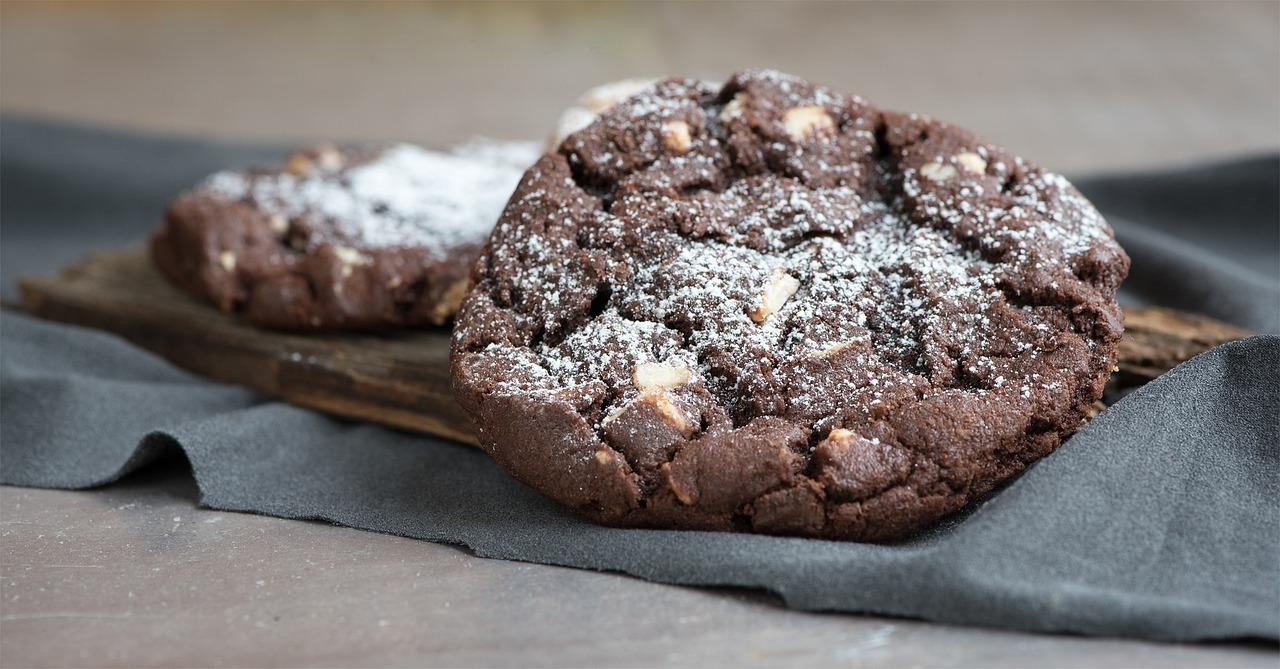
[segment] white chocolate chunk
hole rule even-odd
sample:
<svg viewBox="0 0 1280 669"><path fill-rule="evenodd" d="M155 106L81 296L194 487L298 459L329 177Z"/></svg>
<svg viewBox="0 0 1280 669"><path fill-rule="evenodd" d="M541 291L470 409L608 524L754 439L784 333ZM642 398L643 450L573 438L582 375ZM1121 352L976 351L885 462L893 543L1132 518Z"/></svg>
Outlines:
<svg viewBox="0 0 1280 669"><path fill-rule="evenodd" d="M288 160L284 168L284 171L295 176L303 176L312 170L312 161L304 153L295 153Z"/></svg>
<svg viewBox="0 0 1280 669"><path fill-rule="evenodd" d="M937 183L942 183L956 176L957 171L953 165L946 165L936 162L931 162L921 167L919 172L922 176L931 180Z"/></svg>
<svg viewBox="0 0 1280 669"><path fill-rule="evenodd" d="M670 476L670 463L663 463L662 470L667 476L667 482L670 489L677 499L684 505L691 505L695 503L697 499L694 493L685 489L679 480Z"/></svg>
<svg viewBox="0 0 1280 669"><path fill-rule="evenodd" d="M316 159L317 164L324 170L329 171L335 171L341 168L343 163L343 159L342 155L335 147L329 146L323 146L318 149Z"/></svg>
<svg viewBox="0 0 1280 669"><path fill-rule="evenodd" d="M663 127L663 140L665 145L674 152L678 154L683 154L689 151L692 146L692 141L690 129L687 123L683 121L676 120L665 123Z"/></svg>
<svg viewBox="0 0 1280 669"><path fill-rule="evenodd" d="M835 128L835 123L825 108L817 105L790 108L783 114L783 123L786 131L791 138L796 141L801 141L816 134L833 132Z"/></svg>
<svg viewBox="0 0 1280 669"><path fill-rule="evenodd" d="M601 428L607 426L615 421L624 414L631 405L629 402L620 405L611 410L603 419L600 424Z"/></svg>
<svg viewBox="0 0 1280 669"><path fill-rule="evenodd" d="M664 422L670 425L686 436L692 433L694 428L684 411L672 401L670 397L664 392L658 391L650 391L640 397L639 401L651 403Z"/></svg>
<svg viewBox="0 0 1280 669"><path fill-rule="evenodd" d="M222 251L219 255L219 263L225 271L231 272L235 270L237 262L235 254L229 251Z"/></svg>
<svg viewBox="0 0 1280 669"><path fill-rule="evenodd" d="M817 356L825 358L834 356L844 351L854 347L862 342L856 339L849 339L832 344L818 352Z"/></svg>
<svg viewBox="0 0 1280 669"><path fill-rule="evenodd" d="M283 234L288 231L289 223L288 218L282 214L278 213L274 213L269 216L268 223L271 230L278 234Z"/></svg>
<svg viewBox="0 0 1280 669"><path fill-rule="evenodd" d="M837 428L832 430L824 441L841 441L851 439L858 436L857 434L850 430L843 428Z"/></svg>
<svg viewBox="0 0 1280 669"><path fill-rule="evenodd" d="M352 275L354 265L370 264L370 258L349 247L339 246L333 246L333 252L342 265L341 271L344 278Z"/></svg>
<svg viewBox="0 0 1280 669"><path fill-rule="evenodd" d="M972 152L963 152L955 156L955 162L969 172L976 175L980 175L985 174L987 163L979 154Z"/></svg>
<svg viewBox="0 0 1280 669"><path fill-rule="evenodd" d="M782 309L785 304L798 290L800 282L789 274L782 268L775 268L772 272L766 285L762 288L757 305L749 313L750 318L757 323L763 323L768 317Z"/></svg>
<svg viewBox="0 0 1280 669"><path fill-rule="evenodd" d="M318 167L325 171L336 171L342 167L343 159L341 152L332 146L321 146L314 151L314 157L307 152L297 152L291 155L284 168L286 172L295 176L306 176Z"/></svg>
<svg viewBox="0 0 1280 669"><path fill-rule="evenodd" d="M350 265L358 264L362 264L368 261L368 258L354 249L349 247L339 246L334 246L333 249L335 255L342 263Z"/></svg>
<svg viewBox="0 0 1280 669"><path fill-rule="evenodd" d="M461 279L450 285L431 312L431 321L438 325L442 324L457 312L468 291L470 284L468 279Z"/></svg>
<svg viewBox="0 0 1280 669"><path fill-rule="evenodd" d="M745 102L747 98L745 93L740 92L735 95L721 110L718 117L723 123L742 115Z"/></svg>
<svg viewBox="0 0 1280 669"><path fill-rule="evenodd" d="M633 384L642 391L671 389L683 386L689 383L691 376L689 368L681 364L646 362L635 366L633 370Z"/></svg>

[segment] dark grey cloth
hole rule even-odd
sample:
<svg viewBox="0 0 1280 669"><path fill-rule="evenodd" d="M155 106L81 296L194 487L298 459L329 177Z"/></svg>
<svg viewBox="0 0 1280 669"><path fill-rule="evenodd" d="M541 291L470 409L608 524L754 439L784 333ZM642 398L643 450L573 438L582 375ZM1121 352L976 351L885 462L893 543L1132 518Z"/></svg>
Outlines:
<svg viewBox="0 0 1280 669"><path fill-rule="evenodd" d="M1133 260L1133 268L1121 295L1127 304L1151 303L1203 313L1261 332L1280 333L1280 156L1265 156L1208 167L1153 174L1079 179L1075 183L1104 213L1115 229L1118 239Z"/></svg>
<svg viewBox="0 0 1280 669"><path fill-rule="evenodd" d="M281 158L283 148L234 146L189 139L167 139L0 116L0 246L0 279L5 300L16 298L14 280L21 275L48 274L92 251L139 243L158 223L166 204L179 192L217 169Z"/></svg>
<svg viewBox="0 0 1280 669"><path fill-rule="evenodd" d="M467 546L478 555L623 572L665 582L762 588L777 593L788 606L813 610L872 612L958 623L1163 639L1280 638L1280 337L1255 337L1208 352L1125 398L1049 457L985 502L905 543L874 545L745 535L602 528L585 523L515 482L475 448L322 416L185 374L113 337L5 312L0 319L0 480L7 484L76 488L110 483L166 450L181 448L190 460L206 506L311 519ZM0 218L5 264L20 256L26 272L87 246L73 230L94 228L93 244L127 242L142 235L172 192L211 167L239 162L255 152L6 121L0 128ZM1253 278L1238 284L1218 284L1202 293L1215 302L1237 289L1238 305L1182 304L1264 330L1275 319L1276 259L1236 260L1235 247L1274 237L1275 177L1259 206L1272 206L1267 230L1230 229L1257 212L1231 212L1247 200L1236 198L1206 209L1228 234L1187 239L1216 270L1180 265L1180 273ZM1135 277L1181 241L1171 237L1135 256ZM1230 165L1165 177L1173 183L1200 173L1205 198L1219 197L1209 175L1240 169ZM1124 200L1123 178L1085 182L1090 190ZM1166 303L1174 295L1153 278L1134 298ZM1161 238L1159 220L1145 218L1137 204L1125 215L1142 221L1152 238ZM1268 159L1247 164L1280 176L1280 161Z"/></svg>

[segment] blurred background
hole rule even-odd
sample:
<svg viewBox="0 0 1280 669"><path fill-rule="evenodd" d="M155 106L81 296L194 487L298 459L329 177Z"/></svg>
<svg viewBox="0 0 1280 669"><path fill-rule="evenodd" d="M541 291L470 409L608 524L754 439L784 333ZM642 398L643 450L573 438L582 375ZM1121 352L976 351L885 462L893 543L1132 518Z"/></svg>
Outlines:
<svg viewBox="0 0 1280 669"><path fill-rule="evenodd" d="M533 3L90 3L0 3L0 111L16 116L60 119L154 132L257 141L368 140L409 139L438 145L479 134L505 138L545 138L559 111L590 86L619 78L677 73L716 79L743 67L773 67L865 96L883 106L927 113L954 121L1053 169L1073 173L1186 164L1207 159L1276 150L1280 145L1280 2L1128 3Z"/></svg>

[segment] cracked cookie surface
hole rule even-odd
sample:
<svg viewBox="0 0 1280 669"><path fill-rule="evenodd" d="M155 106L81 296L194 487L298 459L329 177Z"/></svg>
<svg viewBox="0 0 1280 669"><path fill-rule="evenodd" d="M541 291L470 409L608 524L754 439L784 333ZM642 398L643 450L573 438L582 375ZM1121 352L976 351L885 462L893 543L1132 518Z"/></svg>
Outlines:
<svg viewBox="0 0 1280 669"><path fill-rule="evenodd" d="M221 308L262 326L290 329L375 329L402 326L442 325L453 316L466 290L469 269L522 173L539 155L535 144L473 142L446 154L403 143L379 149L340 149L324 146L294 153L282 168L218 172L173 202L151 244L154 263L173 282Z"/></svg>
<svg viewBox="0 0 1280 669"><path fill-rule="evenodd" d="M456 395L475 423L480 444L516 478L596 521L616 525L747 531L866 540L898 539L952 512L1048 453L1080 426L1113 365L1123 322L1114 296L1129 263L1101 216L1067 181L951 125L920 116L882 111L866 101L772 71L739 73L721 88L673 78L615 106L541 158L525 175L478 260L453 333L453 381Z"/></svg>

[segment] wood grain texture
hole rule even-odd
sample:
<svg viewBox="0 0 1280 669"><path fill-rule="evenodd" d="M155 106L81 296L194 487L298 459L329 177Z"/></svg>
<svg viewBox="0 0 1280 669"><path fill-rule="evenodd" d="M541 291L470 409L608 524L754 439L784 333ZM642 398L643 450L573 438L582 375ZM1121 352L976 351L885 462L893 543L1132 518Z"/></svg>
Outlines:
<svg viewBox="0 0 1280 669"><path fill-rule="evenodd" d="M174 288L153 270L143 248L94 254L55 277L20 279L24 309L37 317L109 331L158 354L182 368L218 380L246 386L297 405L474 444L469 421L452 398L449 384L448 333L441 329L388 334L300 335L261 330L220 312ZM1118 366L1104 399L1111 402L1196 354L1230 340L1247 336L1251 333L1207 317L1159 308L1128 310Z"/></svg>
<svg viewBox="0 0 1280 669"><path fill-rule="evenodd" d="M289 334L258 329L218 311L171 286L152 268L144 248L122 251L97 253L66 269L57 277L20 279L23 307L37 317L109 331L156 353L180 367L211 378L248 387L301 406L467 442L474 442L468 420L451 396L448 375L448 333L442 329L386 334Z"/></svg>

